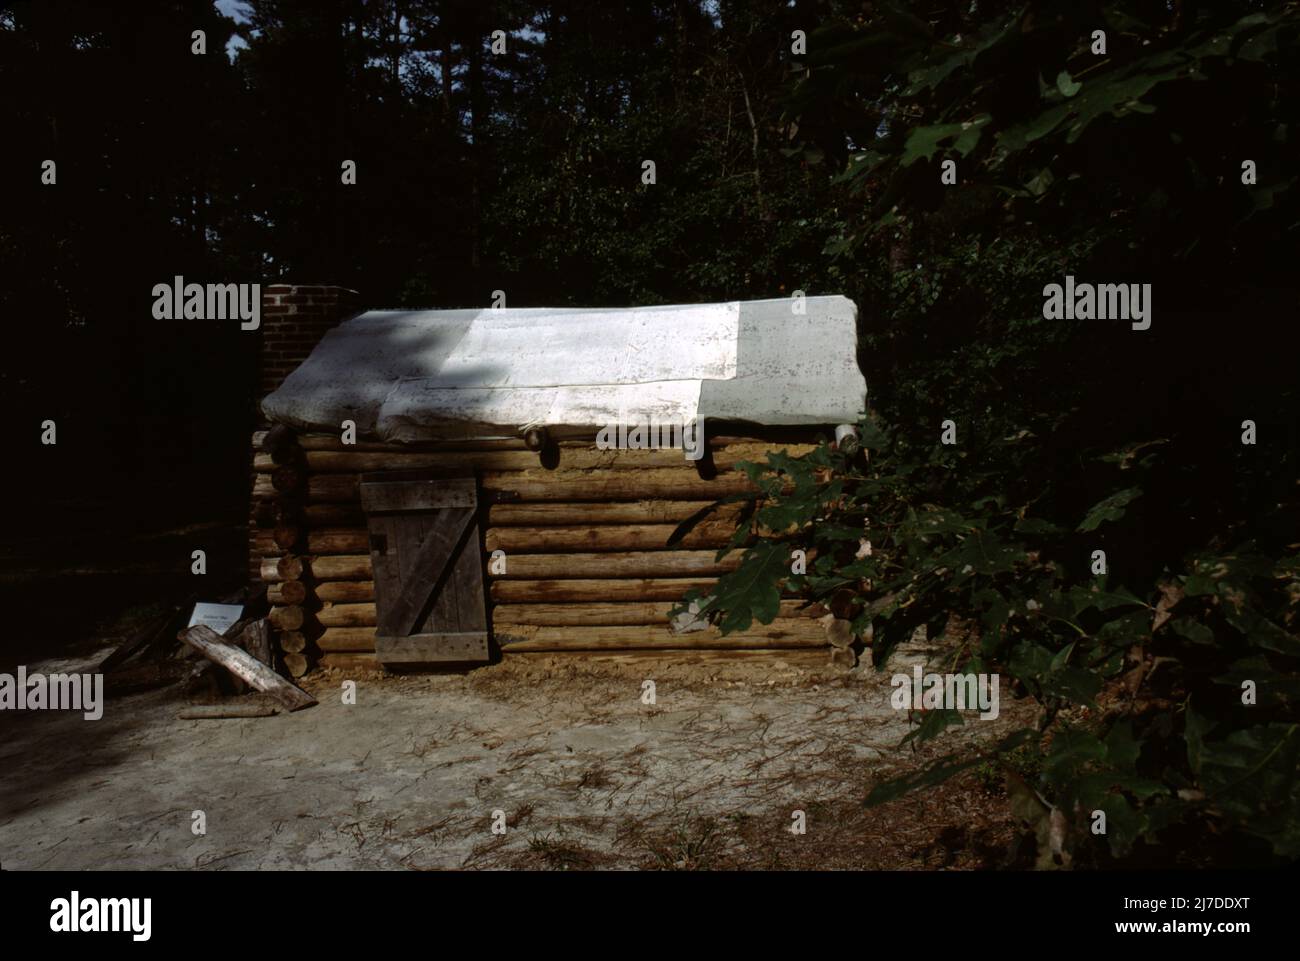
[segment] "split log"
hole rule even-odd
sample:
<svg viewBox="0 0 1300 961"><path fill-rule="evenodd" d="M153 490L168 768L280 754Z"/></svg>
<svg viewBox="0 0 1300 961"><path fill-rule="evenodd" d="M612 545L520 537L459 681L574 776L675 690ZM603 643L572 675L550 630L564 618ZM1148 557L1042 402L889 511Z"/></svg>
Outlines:
<svg viewBox="0 0 1300 961"><path fill-rule="evenodd" d="M515 552L541 553L571 551L614 551L663 550L677 525L665 524L661 525L629 524L579 528L545 527L514 527L492 528L485 533L485 548L489 552L499 549L511 554ZM728 544L736 530L734 524L703 522L691 531L678 545L681 549L722 547Z"/></svg>
<svg viewBox="0 0 1300 961"><path fill-rule="evenodd" d="M800 648L825 647L826 641L820 625L808 618L776 619L769 625L753 625L749 630L723 636L715 628L677 635L663 628L626 626L596 627L539 627L519 625L493 632L504 653L516 651L566 651L628 649L651 649Z"/></svg>
<svg viewBox="0 0 1300 961"><path fill-rule="evenodd" d="M289 653L283 655L284 666L293 678L299 678L305 675L308 671L310 666L306 656L300 653Z"/></svg>
<svg viewBox="0 0 1300 961"><path fill-rule="evenodd" d="M279 646L282 653L302 653L307 648L307 641L305 635L300 631L286 631L279 634Z"/></svg>
<svg viewBox="0 0 1300 961"><path fill-rule="evenodd" d="M514 625L557 626L593 626L660 625L669 623L669 612L675 604L670 601L656 602L635 601L622 603L514 604L497 605L492 609L493 628ZM778 616L784 618L815 616L820 610L819 605L804 610L802 600L789 599L781 601Z"/></svg>
<svg viewBox="0 0 1300 961"><path fill-rule="evenodd" d="M720 561L715 560L715 551L653 551L618 553L530 554L514 554L507 558L506 573L496 576L503 579L578 578L644 578L716 575L735 570L739 565L744 551L732 550Z"/></svg>
<svg viewBox="0 0 1300 961"><path fill-rule="evenodd" d="M272 657L270 634L266 618L259 618L246 626L236 640L237 644L245 649L251 655L264 664L272 665Z"/></svg>
<svg viewBox="0 0 1300 961"><path fill-rule="evenodd" d="M273 697L291 711L318 703L311 695L283 679L269 667L244 651L228 643L205 625L196 625L179 633L180 639L251 686Z"/></svg>
<svg viewBox="0 0 1300 961"><path fill-rule="evenodd" d="M301 628L305 619L304 609L298 605L273 607L270 616L271 623L278 629L284 631L295 631Z"/></svg>
<svg viewBox="0 0 1300 961"><path fill-rule="evenodd" d="M268 593L268 601L274 605L301 605L307 598L308 592L305 584L300 581L287 581L270 586Z"/></svg>
<svg viewBox="0 0 1300 961"><path fill-rule="evenodd" d="M617 580L585 579L497 581L491 584L490 595L495 602L504 602L665 601L679 601L689 590L696 589L706 592L717 582L713 578L668 578L664 579L631 579Z"/></svg>

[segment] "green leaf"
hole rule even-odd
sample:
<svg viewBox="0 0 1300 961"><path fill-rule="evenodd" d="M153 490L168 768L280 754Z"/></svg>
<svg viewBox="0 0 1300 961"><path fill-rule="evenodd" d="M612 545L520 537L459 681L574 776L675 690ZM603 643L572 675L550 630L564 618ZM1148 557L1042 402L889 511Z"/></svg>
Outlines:
<svg viewBox="0 0 1300 961"><path fill-rule="evenodd" d="M1074 82L1068 71L1061 71L1056 78L1056 86L1063 96L1069 98L1078 93L1082 86L1080 83Z"/></svg>
<svg viewBox="0 0 1300 961"><path fill-rule="evenodd" d="M1127 505L1131 503L1142 495L1141 488L1132 487L1116 492L1093 506L1079 525L1075 530L1082 532L1094 530L1104 522L1119 520L1124 516Z"/></svg>

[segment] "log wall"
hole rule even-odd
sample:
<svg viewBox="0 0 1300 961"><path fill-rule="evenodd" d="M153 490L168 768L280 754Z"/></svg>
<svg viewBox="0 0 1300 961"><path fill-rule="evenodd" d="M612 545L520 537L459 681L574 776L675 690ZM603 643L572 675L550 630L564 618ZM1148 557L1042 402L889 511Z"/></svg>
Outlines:
<svg viewBox="0 0 1300 961"><path fill-rule="evenodd" d="M668 610L691 588L706 589L740 562L740 550L717 557L735 530L736 509L720 510L671 550L665 544L677 524L721 496L751 489L737 462L762 460L770 450L806 453L814 445L719 437L711 441L713 476L706 478L678 451L600 451L592 443L562 442L558 465L549 469L519 440L464 443L454 447L395 448L372 444L345 446L334 436L276 430L255 432L250 565L267 585L281 650L298 664L368 664L374 649L375 604L365 517L360 505L359 479L362 472L441 468L478 473L482 489L481 526L486 557L504 552L504 570L489 560L485 581L493 633L505 654L550 651L621 652L625 651L827 649L826 634L816 619L826 611L792 599L783 602L777 621L723 638L713 629L675 634L668 627Z"/></svg>

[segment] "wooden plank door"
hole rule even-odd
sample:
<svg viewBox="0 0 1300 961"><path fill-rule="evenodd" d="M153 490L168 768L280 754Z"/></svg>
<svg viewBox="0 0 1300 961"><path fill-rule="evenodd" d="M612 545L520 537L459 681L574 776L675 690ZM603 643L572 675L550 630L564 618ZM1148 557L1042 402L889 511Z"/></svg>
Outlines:
<svg viewBox="0 0 1300 961"><path fill-rule="evenodd" d="M446 477L424 472L365 474L361 476L361 498L367 517L377 612L376 653L382 665L409 665L440 662L481 662L489 659L485 596L479 532L477 488L473 476Z"/></svg>

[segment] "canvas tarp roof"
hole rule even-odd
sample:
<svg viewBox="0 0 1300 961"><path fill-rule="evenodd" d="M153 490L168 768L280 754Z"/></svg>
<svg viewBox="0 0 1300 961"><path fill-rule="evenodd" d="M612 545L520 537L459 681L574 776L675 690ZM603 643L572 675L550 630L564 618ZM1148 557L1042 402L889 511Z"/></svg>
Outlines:
<svg viewBox="0 0 1300 961"><path fill-rule="evenodd" d="M865 407L866 384L856 362L856 306L845 297L807 297L804 314L793 312L791 299L657 307L569 309L386 310L364 312L328 332L307 359L261 405L268 419L303 429L337 432L344 420L354 420L361 435L398 443L463 437L514 436L534 425L581 431L622 423L734 420L774 426L854 422Z"/></svg>

